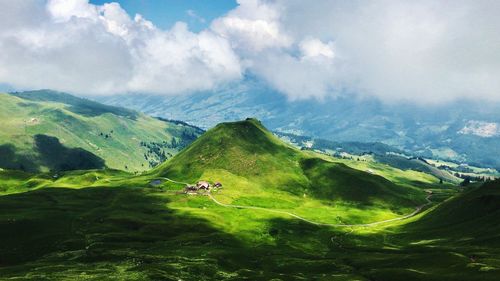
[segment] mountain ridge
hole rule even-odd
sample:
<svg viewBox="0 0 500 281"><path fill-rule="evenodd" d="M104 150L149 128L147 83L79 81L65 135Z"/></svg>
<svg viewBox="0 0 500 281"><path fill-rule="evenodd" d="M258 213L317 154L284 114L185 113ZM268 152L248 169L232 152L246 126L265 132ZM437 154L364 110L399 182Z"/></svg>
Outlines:
<svg viewBox="0 0 500 281"><path fill-rule="evenodd" d="M180 96L123 95L94 98L106 104L119 105L139 110L151 115L169 118L174 117L207 129L218 123L243 119L247 116L256 116L268 127L274 131L327 139L342 142L350 141L381 142L423 157L441 159L470 164L474 166L500 168L500 162L496 156L500 150L499 136L491 133L485 137L467 132L484 131L483 127L491 128L500 126L500 103L484 103L472 100L463 100L443 105L387 104L374 99L343 95L334 99L289 101L286 97L262 84L254 81L246 81L243 85L231 86L211 92L203 92Z"/></svg>
<svg viewBox="0 0 500 281"><path fill-rule="evenodd" d="M66 170L109 167L134 172L146 170L170 157L202 133L201 129L185 124L158 120L135 111L101 104L64 93L44 90L10 93L0 94L0 117L3 121L0 125L0 151L10 157L3 157L0 162L0 168L17 169L33 172ZM86 159L79 162L77 158Z"/></svg>

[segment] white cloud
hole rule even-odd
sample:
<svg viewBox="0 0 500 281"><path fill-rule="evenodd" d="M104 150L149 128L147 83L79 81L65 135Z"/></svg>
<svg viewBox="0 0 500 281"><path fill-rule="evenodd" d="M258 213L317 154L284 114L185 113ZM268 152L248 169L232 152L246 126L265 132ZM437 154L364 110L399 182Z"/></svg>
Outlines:
<svg viewBox="0 0 500 281"><path fill-rule="evenodd" d="M238 47L247 46L246 52L238 51L250 71L266 80L269 84L293 98L324 97L356 92L361 95L375 96L387 101L407 100L422 103L437 103L463 98L500 100L500 47L500 2L484 0L474 1L409 1L382 0L378 1L307 1L291 0L259 1L240 1L240 6L226 16L216 21L212 28L225 36ZM260 27L251 26L259 20L263 22ZM274 38L286 38L286 40L274 40Z"/></svg>
<svg viewBox="0 0 500 281"><path fill-rule="evenodd" d="M136 48L137 53L133 60L136 74L130 81L129 86L132 91L141 91L145 88L152 92L159 93L174 93L215 88L220 81L230 81L234 79L238 79L241 71L238 58L233 52L228 42L224 39L206 31L196 34L189 32L186 25L178 22L168 33L160 32Z"/></svg>
<svg viewBox="0 0 500 281"><path fill-rule="evenodd" d="M318 98L356 93L360 95L375 96L387 101L407 100L422 103L435 103L467 98L500 101L500 3L493 0L423 1L399 0L360 1L239 0L236 8L213 21L208 29L195 33L190 31L184 23L179 23L169 30L161 30L138 14L132 18L116 3L93 5L84 0L52 0L45 3L35 0L16 1L0 0L0 83L7 83L18 88L50 88L80 93L107 94L129 92L145 92L163 94L175 94L193 91L212 89L223 83L237 81L247 72L268 82L273 87L293 99Z"/></svg>
<svg viewBox="0 0 500 281"><path fill-rule="evenodd" d="M109 3L102 5L92 5L86 0L50 0L44 6L35 1L31 2L0 0L0 11L6 11L0 21L0 83L6 83L21 89L48 88L76 93L97 94L109 94L129 92L142 92L164 94L174 94L192 91L212 89L222 83L240 78L242 71L238 57L231 48L227 40L209 31L197 33L190 32L184 23L180 23L170 30L160 30L140 15L136 15L133 20L117 3Z"/></svg>
<svg viewBox="0 0 500 281"><path fill-rule="evenodd" d="M291 100L297 100L311 98L321 99L328 95L338 95L340 84L336 80L336 71L335 66L330 59L323 56L319 57L296 57L292 55L284 53L269 53L252 62L251 70L259 77L264 80L276 89L288 95Z"/></svg>
<svg viewBox="0 0 500 281"><path fill-rule="evenodd" d="M287 47L291 45L292 39L284 33L279 21L280 13L279 7L257 0L238 0L239 6L230 12L225 16L214 20L211 27L214 31L223 37L229 39L234 48L242 52L259 52L269 48L276 48Z"/></svg>
<svg viewBox="0 0 500 281"><path fill-rule="evenodd" d="M54 20L60 22L64 22L69 20L73 17L82 18L97 19L98 12L97 6L91 5L88 4L88 0L73 0L69 1L65 0L50 0L47 4L47 9Z"/></svg>
<svg viewBox="0 0 500 281"><path fill-rule="evenodd" d="M192 18L196 20L201 23L206 23L206 19L200 16L193 10L190 9L186 11L187 15Z"/></svg>
<svg viewBox="0 0 500 281"><path fill-rule="evenodd" d="M322 40L312 38L308 38L300 42L299 46L301 51L304 58L313 58L322 57L326 59L333 59L334 57L333 42L330 41L326 44L321 41Z"/></svg>

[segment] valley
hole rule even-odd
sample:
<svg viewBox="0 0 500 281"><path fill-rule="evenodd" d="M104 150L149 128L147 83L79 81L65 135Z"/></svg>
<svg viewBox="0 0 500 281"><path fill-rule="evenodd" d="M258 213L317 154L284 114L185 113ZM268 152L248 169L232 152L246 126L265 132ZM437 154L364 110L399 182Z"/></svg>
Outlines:
<svg viewBox="0 0 500 281"><path fill-rule="evenodd" d="M33 174L3 170L0 174L4 188L0 197L0 275L4 279L40 280L48 276L59 281L76 277L88 280L190 280L194 279L241 280L458 280L496 280L500 268L499 249L493 241L500 241L495 226L500 211L496 203L500 187L497 180L483 185L473 183L464 190L450 183L442 183L434 176L418 171L397 169L381 163L336 158L312 151L300 150L281 141L253 118L243 121L221 124L207 132L171 159L151 170L136 174L113 170L61 171L57 179L48 174ZM222 188L190 195L184 192L185 186L200 180L222 183Z"/></svg>
<svg viewBox="0 0 500 281"><path fill-rule="evenodd" d="M367 1L318 0L314 1L267 0L0 0L0 281L500 281L500 16L500 1L373 0Z"/></svg>

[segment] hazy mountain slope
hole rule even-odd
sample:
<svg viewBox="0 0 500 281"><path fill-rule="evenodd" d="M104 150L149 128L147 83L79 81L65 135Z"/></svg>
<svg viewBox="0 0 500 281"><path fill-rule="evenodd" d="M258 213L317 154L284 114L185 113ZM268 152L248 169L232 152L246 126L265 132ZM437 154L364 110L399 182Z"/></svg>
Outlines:
<svg viewBox="0 0 500 281"><path fill-rule="evenodd" d="M454 183L458 183L461 179L456 177L449 172L444 170L441 170L427 163L421 159L415 158L409 158L397 155L387 154L389 155L377 155L374 157L376 161L387 164L394 167L404 170L408 170L409 169L426 173L433 175L438 178L442 180Z"/></svg>
<svg viewBox="0 0 500 281"><path fill-rule="evenodd" d="M131 171L145 170L171 156L188 143L192 141L201 133L199 129L177 123L161 121L130 110L104 105L62 93L47 91L34 91L11 94L0 94L0 151L2 155L0 159L0 168L19 169L27 171L68 170L107 167Z"/></svg>
<svg viewBox="0 0 500 281"><path fill-rule="evenodd" d="M251 116L258 117L269 129L339 141L383 142L424 156L462 161L500 168L500 105L493 103L486 104L473 101L459 101L444 105L385 104L373 99L363 99L350 96L320 101L289 101L282 95L257 82L247 81L246 84L227 88L216 92L208 92L172 97L134 95L98 97L99 100L107 104L118 105L139 110L157 116L181 119L205 128L209 128L220 122L239 120Z"/></svg>
<svg viewBox="0 0 500 281"><path fill-rule="evenodd" d="M275 134L283 140L303 149L319 151L325 154L331 155L337 158L350 158L362 161L375 161L386 164L399 169L406 170L411 170L418 171L430 174L442 180L454 183L458 183L461 179L455 176L449 171L443 170L429 164L422 158L417 158L409 156L404 156L404 152L394 147L378 142L371 143L369 142L338 142L321 139L314 139L310 137L277 132Z"/></svg>

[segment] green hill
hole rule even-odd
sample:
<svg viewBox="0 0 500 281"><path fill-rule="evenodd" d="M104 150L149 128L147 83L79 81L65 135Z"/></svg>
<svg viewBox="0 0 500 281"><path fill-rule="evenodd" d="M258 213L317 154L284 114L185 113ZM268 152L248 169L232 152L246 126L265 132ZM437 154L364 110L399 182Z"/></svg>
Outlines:
<svg viewBox="0 0 500 281"><path fill-rule="evenodd" d="M393 206L415 206L418 193L414 192L414 190L402 188L382 177L373 175L359 170L353 169L341 163L333 163L317 158L305 159L301 161L301 166L305 174L311 183L311 188L314 194L318 197L334 200L338 198L343 201L358 202L365 204L369 204L374 201L383 202Z"/></svg>
<svg viewBox="0 0 500 281"><path fill-rule="evenodd" d="M192 181L198 179L206 169L222 169L238 176L255 177L260 180L266 177L269 173L274 172L290 174L301 170L299 166L293 165L301 156L300 152L280 141L262 126L258 120L251 119L244 121L220 124L207 132L186 149L166 163L158 167L159 172Z"/></svg>
<svg viewBox="0 0 500 281"><path fill-rule="evenodd" d="M473 187L451 198L421 214L383 230L371 230L369 236L364 236L369 241L363 241L364 245L373 251L373 256L363 257L361 253L354 258L359 260L353 264L362 267L370 267L369 273L374 280L497 280L500 273L500 201L500 180L489 182L479 187ZM382 248L391 250L383 251Z"/></svg>
<svg viewBox="0 0 500 281"><path fill-rule="evenodd" d="M30 172L39 172L84 169L99 169L105 167L124 170L131 172L147 170L169 158L195 139L202 133L200 129L176 122L161 121L131 110L105 105L72 96L64 93L43 90L8 94L0 94L0 155L0 168L24 170Z"/></svg>
<svg viewBox="0 0 500 281"><path fill-rule="evenodd" d="M447 239L454 238L460 243L482 245L488 245L500 247L500 205L500 180L495 180L484 184L479 187L474 187L455 197L445 202L438 207L430 211L418 220L406 226L405 229L410 232L418 232L420 236L425 236L431 239L439 239L445 237Z"/></svg>
<svg viewBox="0 0 500 281"><path fill-rule="evenodd" d="M302 213L310 213L312 208L320 206L326 207L325 214L330 206L336 209L338 221L358 221L367 222L379 217L393 216L411 211L420 203L424 202L424 192L418 189L395 184L380 176L353 169L341 163L335 163L319 158L321 155L310 152L301 151L281 141L254 119L248 119L240 122L223 123L208 131L187 148L173 158L154 170L155 174L189 182L200 180L219 181L228 183L229 187L221 193L220 198L227 203L243 203L266 207L268 202L275 207L281 207L276 198L284 199L281 208L292 208ZM354 211L347 213L347 208L368 208L374 213L358 214ZM338 212L345 208L346 213Z"/></svg>

